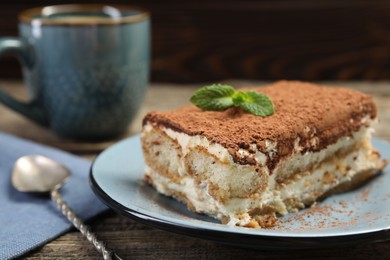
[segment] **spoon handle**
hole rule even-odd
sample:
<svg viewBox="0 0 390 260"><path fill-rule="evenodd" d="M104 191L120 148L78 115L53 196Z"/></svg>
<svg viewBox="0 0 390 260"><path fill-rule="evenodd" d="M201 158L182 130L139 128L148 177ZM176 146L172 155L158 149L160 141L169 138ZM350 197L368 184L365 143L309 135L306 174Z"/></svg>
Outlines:
<svg viewBox="0 0 390 260"><path fill-rule="evenodd" d="M61 210L62 214L65 215L70 222L87 238L89 242L93 244L98 251L103 255L103 259L107 260L114 259L120 260L121 258L113 252L108 250L103 242L98 239L95 234L90 231L90 227L84 224L80 218L78 218L72 210L62 198L59 191L60 187L56 187L50 192L52 200L56 203L57 207Z"/></svg>

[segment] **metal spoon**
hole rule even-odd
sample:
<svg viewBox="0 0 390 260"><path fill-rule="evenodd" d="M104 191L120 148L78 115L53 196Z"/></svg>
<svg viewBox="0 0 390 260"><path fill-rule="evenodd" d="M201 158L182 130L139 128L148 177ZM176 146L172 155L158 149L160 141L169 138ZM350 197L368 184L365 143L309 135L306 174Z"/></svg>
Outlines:
<svg viewBox="0 0 390 260"><path fill-rule="evenodd" d="M70 174L69 170L62 165L55 161L46 157L38 155L30 155L19 158L15 163L12 174L12 184L18 191L25 192L50 192L51 197L61 211L67 218L95 247L103 256L104 259L122 259L113 252L108 250L105 246L103 242L99 241L95 235L90 231L88 226L82 223L81 219L78 218L62 198L60 194L60 189L66 180L69 178Z"/></svg>

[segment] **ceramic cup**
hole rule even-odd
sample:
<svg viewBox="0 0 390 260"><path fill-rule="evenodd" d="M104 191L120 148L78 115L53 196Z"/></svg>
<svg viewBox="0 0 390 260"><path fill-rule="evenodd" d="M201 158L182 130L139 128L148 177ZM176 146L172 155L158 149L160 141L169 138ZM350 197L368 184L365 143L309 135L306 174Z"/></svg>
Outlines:
<svg viewBox="0 0 390 260"><path fill-rule="evenodd" d="M24 80L31 98L30 102L24 103L16 100L0 90L0 102L38 123L48 127L61 136L76 138L98 139L114 137L125 132L145 97L149 76L150 36L150 17L148 12L137 7L106 5L77 4L41 7L24 11L19 16L19 26L20 38L0 38L0 54L9 53L17 56L22 66Z"/></svg>

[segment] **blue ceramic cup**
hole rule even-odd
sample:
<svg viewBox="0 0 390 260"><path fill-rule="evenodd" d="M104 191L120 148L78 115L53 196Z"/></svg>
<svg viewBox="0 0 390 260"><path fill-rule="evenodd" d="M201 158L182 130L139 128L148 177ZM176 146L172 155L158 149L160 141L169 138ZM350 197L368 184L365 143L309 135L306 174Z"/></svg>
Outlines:
<svg viewBox="0 0 390 260"><path fill-rule="evenodd" d="M115 137L125 132L144 99L149 79L150 39L150 17L148 12L142 9L126 6L76 4L41 7L23 11L19 17L20 38L0 38L0 54L10 53L16 56L22 64L23 76L31 99L28 103L19 102L0 90L0 102L36 122L48 127L61 136L80 139L101 139Z"/></svg>

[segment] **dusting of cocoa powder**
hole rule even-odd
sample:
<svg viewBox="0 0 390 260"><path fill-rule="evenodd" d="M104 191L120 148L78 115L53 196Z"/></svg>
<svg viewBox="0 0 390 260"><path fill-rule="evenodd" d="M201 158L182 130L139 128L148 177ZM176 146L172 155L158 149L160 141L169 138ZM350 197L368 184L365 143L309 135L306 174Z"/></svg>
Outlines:
<svg viewBox="0 0 390 260"><path fill-rule="evenodd" d="M299 137L300 145L304 148L302 152L311 151L318 151L337 141L340 137L349 135L360 128L362 118L368 116L372 118L376 117L376 108L371 97L367 95L351 89L320 86L314 84L295 81L280 81L265 87L253 87L249 88L266 94L273 100L275 107L275 112L272 116L264 117L256 116L245 112L239 108L233 108L222 111L204 111L194 106L190 106L167 112L150 112L144 119L143 124L150 123L167 127L179 132L183 132L189 135L202 135L212 142L218 143L227 148L236 163L245 164L255 164L256 162L245 157L237 156L237 150L247 147L251 144L255 144L260 152L268 154L265 140L277 143L276 152L272 156L268 156L267 164L271 171L280 159L291 154L294 148L294 141ZM317 138L317 142L311 142L312 138Z"/></svg>

